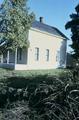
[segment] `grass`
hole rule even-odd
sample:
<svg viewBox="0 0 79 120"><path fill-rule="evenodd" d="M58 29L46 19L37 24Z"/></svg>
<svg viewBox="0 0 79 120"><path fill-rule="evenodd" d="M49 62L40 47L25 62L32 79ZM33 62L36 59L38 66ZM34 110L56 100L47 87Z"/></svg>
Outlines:
<svg viewBox="0 0 79 120"><path fill-rule="evenodd" d="M51 84L49 85L53 84L53 80L57 79L59 78L63 80L64 83L66 81L67 83L66 77L67 79L67 75L69 71L70 70L64 69L60 69L44 70L37 70L21 71L17 71L13 70L3 69L0 68L0 83L2 87L2 83L6 84L10 87L19 88L25 88L27 86L31 86L32 89L32 86L38 86L40 84Z"/></svg>
<svg viewBox="0 0 79 120"><path fill-rule="evenodd" d="M9 77L36 77L41 75L42 76L46 75L49 76L57 76L58 77L62 75L67 74L68 70L64 69L59 69L45 70L29 70L25 71L21 70L23 71L19 71L4 69L0 68L0 79L3 79Z"/></svg>

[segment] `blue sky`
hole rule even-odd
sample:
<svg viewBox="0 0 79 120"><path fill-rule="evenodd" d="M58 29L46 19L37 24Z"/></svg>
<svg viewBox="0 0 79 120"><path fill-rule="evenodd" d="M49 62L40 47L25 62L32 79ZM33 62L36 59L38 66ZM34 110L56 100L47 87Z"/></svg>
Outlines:
<svg viewBox="0 0 79 120"><path fill-rule="evenodd" d="M74 10L75 6L79 3L79 0L28 0L28 7L30 7L30 11L33 11L35 13L37 21L38 19L39 21L39 17L42 16L44 17L44 21L45 23L50 25L53 26L54 26L60 29L66 36L70 38L70 34L71 34L70 30L65 30L65 27L64 27L68 20L69 22L70 18L69 15L73 13L74 11L75 13L75 8ZM0 2L1 4L3 0L0 0ZM70 41L68 41L68 45L70 44ZM70 48L68 47L68 51L70 51Z"/></svg>
<svg viewBox="0 0 79 120"><path fill-rule="evenodd" d="M69 37L70 40L71 36L70 38L71 33L70 30L65 30L65 27L64 27L68 20L69 22L70 18L69 15L73 13L74 11L75 13L75 8L74 10L75 6L79 3L79 0L29 0L28 4L29 3L30 10L34 12L36 16L36 19L39 20L39 17L42 16L44 17L44 21L45 23L50 25L53 26L57 27L58 28L68 37ZM70 41L68 41L68 45L72 42ZM72 50L68 47L68 51L70 51Z"/></svg>

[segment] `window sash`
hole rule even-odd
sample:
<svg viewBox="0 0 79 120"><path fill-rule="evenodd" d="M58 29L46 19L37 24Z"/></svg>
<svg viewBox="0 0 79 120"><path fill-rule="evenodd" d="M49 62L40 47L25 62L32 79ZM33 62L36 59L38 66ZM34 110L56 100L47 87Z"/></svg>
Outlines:
<svg viewBox="0 0 79 120"><path fill-rule="evenodd" d="M46 61L49 61L49 49L46 49Z"/></svg>
<svg viewBox="0 0 79 120"><path fill-rule="evenodd" d="M60 51L57 51L56 60L57 62L60 61Z"/></svg>
<svg viewBox="0 0 79 120"><path fill-rule="evenodd" d="M18 51L18 60L22 60L22 48L19 48Z"/></svg>
<svg viewBox="0 0 79 120"><path fill-rule="evenodd" d="M35 60L38 61L39 59L39 48L35 48Z"/></svg>

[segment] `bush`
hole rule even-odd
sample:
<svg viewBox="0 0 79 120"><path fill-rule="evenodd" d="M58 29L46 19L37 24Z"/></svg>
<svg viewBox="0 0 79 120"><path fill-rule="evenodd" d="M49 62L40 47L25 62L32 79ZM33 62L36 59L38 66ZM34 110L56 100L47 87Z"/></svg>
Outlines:
<svg viewBox="0 0 79 120"><path fill-rule="evenodd" d="M39 75L35 77L17 77L19 76L14 77L10 77L6 79L4 83L3 80L0 85L0 102L1 114L1 118L0 120L46 120L78 120L79 116L79 84L78 79L76 80L73 79L73 76L71 72L70 72L65 75L66 74L61 74L60 77L55 76L43 75Z"/></svg>

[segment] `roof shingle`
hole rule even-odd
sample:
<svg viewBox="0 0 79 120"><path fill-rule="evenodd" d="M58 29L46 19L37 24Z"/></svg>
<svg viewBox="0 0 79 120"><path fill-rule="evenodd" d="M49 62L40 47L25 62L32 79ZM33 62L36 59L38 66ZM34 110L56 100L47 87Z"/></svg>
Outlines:
<svg viewBox="0 0 79 120"><path fill-rule="evenodd" d="M39 30L47 32L51 34L53 34L57 36L64 37L62 38L68 39L61 31L56 28L46 24L36 21L34 21L32 25L32 28L35 28Z"/></svg>

